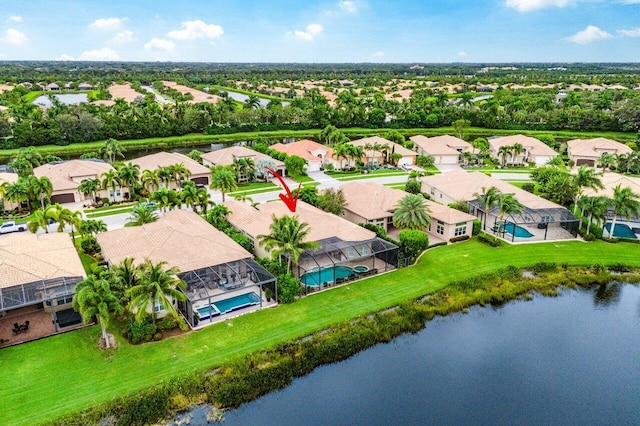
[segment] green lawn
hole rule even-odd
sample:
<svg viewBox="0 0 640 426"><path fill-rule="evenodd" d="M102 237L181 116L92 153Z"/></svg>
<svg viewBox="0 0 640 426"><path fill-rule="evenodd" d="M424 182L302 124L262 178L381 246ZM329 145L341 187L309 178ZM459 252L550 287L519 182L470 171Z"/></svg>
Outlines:
<svg viewBox="0 0 640 426"><path fill-rule="evenodd" d="M629 244L585 243L575 241L507 246L494 249L474 241L436 248L427 252L417 265L310 296L291 304L246 315L165 341L135 347L119 339L120 349L103 353L97 346L98 328L94 327L60 335L2 350L2 385L0 389L0 424L30 424L49 421L57 417L150 385L180 373L208 369L221 363L267 347L317 331L337 322L387 307L438 290L452 281L488 272L507 265L526 266L542 261L572 264L611 263L620 262L640 266L637 246Z"/></svg>
<svg viewBox="0 0 640 426"><path fill-rule="evenodd" d="M337 180L344 181L348 181L377 178L384 176L408 176L407 172L396 170L382 170L371 173L354 175L340 178L336 178Z"/></svg>

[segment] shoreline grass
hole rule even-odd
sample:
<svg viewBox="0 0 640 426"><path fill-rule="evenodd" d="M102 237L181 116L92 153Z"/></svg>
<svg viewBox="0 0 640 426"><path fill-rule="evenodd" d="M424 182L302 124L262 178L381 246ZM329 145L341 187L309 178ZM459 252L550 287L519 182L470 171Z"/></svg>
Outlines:
<svg viewBox="0 0 640 426"><path fill-rule="evenodd" d="M601 241L590 243L568 241L506 246L491 248L474 240L428 250L414 266L374 277L300 299L295 303L246 315L187 334L159 342L134 347L118 338L120 348L114 351L104 352L97 348L98 327L92 327L9 348L2 349L3 369L3 385L0 389L0 424L30 424L51 421L60 416L78 411L127 393L141 389L178 375L202 371L262 349L316 332L336 323L393 306L437 291L452 282L497 270L508 264L518 267L529 266L542 261L573 265L625 263L634 266L640 266L635 247L625 243L609 244ZM61 388L68 397L61 398Z"/></svg>

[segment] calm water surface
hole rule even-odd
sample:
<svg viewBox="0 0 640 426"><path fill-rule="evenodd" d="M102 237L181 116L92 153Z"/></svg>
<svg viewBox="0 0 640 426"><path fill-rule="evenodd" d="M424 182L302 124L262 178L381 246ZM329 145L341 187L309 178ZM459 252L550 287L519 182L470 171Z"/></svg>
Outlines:
<svg viewBox="0 0 640 426"><path fill-rule="evenodd" d="M58 99L58 101L64 105L72 105L81 103L88 102L88 97L86 93L78 93L76 94L57 94L53 95ZM41 95L33 101L34 104L38 104L43 105L47 107L52 107L53 105L47 95Z"/></svg>
<svg viewBox="0 0 640 426"><path fill-rule="evenodd" d="M609 424L640 425L640 287L610 285L597 291L567 291L559 298L536 297L534 301L510 303L499 309L474 308L468 313L432 320L421 333L403 336L388 344L378 345L343 362L318 368L312 374L294 381L288 388L268 395L225 414L225 425L416 425L439 424ZM205 424L204 409L194 410L193 424Z"/></svg>

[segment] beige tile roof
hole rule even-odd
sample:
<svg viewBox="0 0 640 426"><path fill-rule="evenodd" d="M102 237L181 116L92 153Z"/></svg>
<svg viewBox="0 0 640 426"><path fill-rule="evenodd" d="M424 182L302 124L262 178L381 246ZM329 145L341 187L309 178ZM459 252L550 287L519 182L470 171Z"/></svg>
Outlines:
<svg viewBox="0 0 640 426"><path fill-rule="evenodd" d="M69 235L65 233L33 234L27 232L7 234L0 236L0 288L7 288L15 285L54 278L78 276L85 277L84 269Z"/></svg>
<svg viewBox="0 0 640 426"><path fill-rule="evenodd" d="M166 213L156 222L136 227L127 227L98 234L97 239L101 247L104 258L111 264L117 264L128 257L134 258L137 263L142 263L147 258L154 262L166 261L170 267L178 267L181 272L185 272L209 266L216 265L252 257L252 255L226 235L209 224L197 214L186 210L174 210Z"/></svg>
<svg viewBox="0 0 640 426"><path fill-rule="evenodd" d="M585 139L575 139L567 142L568 155L573 156L590 157L599 158L602 154L602 152L608 152L614 154L626 154L632 152L631 148L624 144L610 139L599 137L601 138Z"/></svg>
<svg viewBox="0 0 640 426"><path fill-rule="evenodd" d="M492 148L496 151L501 147L505 145L511 146L517 143L519 143L532 154L535 156L557 156L558 153L542 142L535 138L523 135L510 135L512 136L499 137L488 139L488 141Z"/></svg>
<svg viewBox="0 0 640 426"><path fill-rule="evenodd" d="M272 158L267 155L258 152L241 146L233 146L214 151L209 152L202 154L202 158L208 162L217 165L231 165L236 158L251 158L256 163L261 159L265 158L273 161L276 167L284 167L284 162Z"/></svg>
<svg viewBox="0 0 640 426"><path fill-rule="evenodd" d="M635 194L640 194L640 177L631 177L611 172L602 174L601 179L604 189L592 190L594 189L587 188L583 191L585 196L604 196L609 198L613 197L614 188L619 184L623 188L630 188Z"/></svg>
<svg viewBox="0 0 640 426"><path fill-rule="evenodd" d="M403 146L378 136L373 136L352 141L351 143L355 146L359 146L363 147L367 144L375 145L376 143L382 145L387 144L393 152L400 154L404 157L413 157L417 156L417 153L404 147ZM374 154L381 155L380 153L371 152ZM367 152L367 156L370 156Z"/></svg>
<svg viewBox="0 0 640 426"><path fill-rule="evenodd" d="M17 181L19 177L17 173L0 172L0 184L5 182L11 184L17 182Z"/></svg>
<svg viewBox="0 0 640 426"><path fill-rule="evenodd" d="M200 176L204 175L208 176L211 170L183 154L172 152L157 152L159 153L152 154L134 159L131 163L140 165L140 171L149 170L155 170L180 163L189 170L192 176Z"/></svg>
<svg viewBox="0 0 640 426"><path fill-rule="evenodd" d="M420 179L425 183L435 188L449 197L455 200L471 201L477 198L474 194L483 192L483 188L487 189L493 186L499 189L501 192L513 194L518 201L527 207L532 209L561 208L562 206L523 190L499 179L494 179L480 172L467 172L463 170L459 170L442 174L424 177Z"/></svg>
<svg viewBox="0 0 640 426"><path fill-rule="evenodd" d="M461 148L463 152L473 152L474 150L473 146L465 141L456 137L448 135L443 135L429 138L422 135L410 136L410 140L420 147L426 152L431 155L458 155L461 153L455 148Z"/></svg>
<svg viewBox="0 0 640 426"><path fill-rule="evenodd" d="M426 203L429 208L432 221L441 221L447 224L456 224L456 223L472 221L476 218L472 215L429 200L427 200Z"/></svg>
<svg viewBox="0 0 640 426"><path fill-rule="evenodd" d="M236 228L241 230L253 238L262 235L268 234L272 216L281 217L285 215L296 215L301 222L305 222L309 224L310 231L305 241L317 241L333 237L337 237L343 241L366 241L375 238L375 233L371 232L336 215L325 212L301 201L297 202L296 212L292 214L283 202L277 201L260 204L258 210L245 203L234 200L229 200L224 203L232 212L229 217L229 222Z"/></svg>
<svg viewBox="0 0 640 426"><path fill-rule="evenodd" d="M50 163L34 168L33 172L35 176L40 177L46 176L52 183L54 191L67 190L73 190L77 188L81 179L98 178L104 173L114 168L111 165L105 162L97 160L70 160L68 161ZM78 180L76 183L73 179Z"/></svg>
<svg viewBox="0 0 640 426"><path fill-rule="evenodd" d="M280 152L284 152L288 155L295 155L310 161L319 161L321 160L317 157L310 152L321 149L326 151L325 158L333 157L333 150L329 147L313 141L305 139L287 144L278 143L271 146L271 148Z"/></svg>

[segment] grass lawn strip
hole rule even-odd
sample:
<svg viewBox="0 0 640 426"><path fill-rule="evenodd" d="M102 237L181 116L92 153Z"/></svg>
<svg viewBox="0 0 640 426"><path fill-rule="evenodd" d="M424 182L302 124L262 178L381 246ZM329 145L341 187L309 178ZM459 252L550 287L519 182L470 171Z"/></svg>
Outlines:
<svg viewBox="0 0 640 426"><path fill-rule="evenodd" d="M181 373L205 370L240 356L323 329L334 323L391 306L439 290L450 282L493 271L507 265L529 266L541 261L578 265L623 263L640 266L635 247L628 244L584 243L575 241L507 246L493 249L474 240L467 242L429 250L415 266L340 287L299 300L295 303L261 311L164 341L135 346L119 340L120 349L104 352L97 348L98 326L60 335L2 350L3 385L0 389L0 424L30 424L49 421L64 414L71 413L123 394L140 389Z"/></svg>
<svg viewBox="0 0 640 426"><path fill-rule="evenodd" d="M89 219L93 219L103 217L123 214L127 214L131 213L132 209L132 206L127 206L129 207L125 208L110 210L102 212L92 213L86 213L86 217Z"/></svg>

